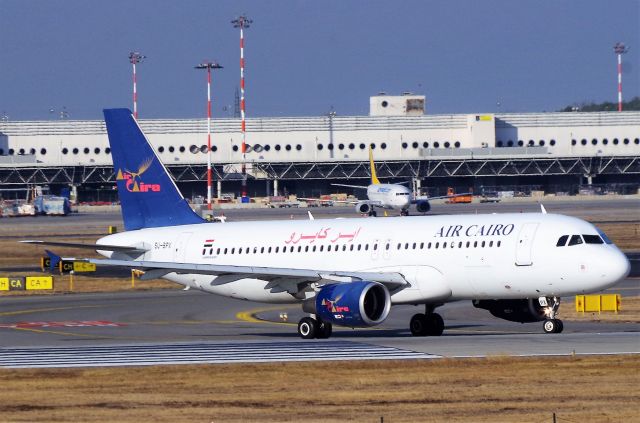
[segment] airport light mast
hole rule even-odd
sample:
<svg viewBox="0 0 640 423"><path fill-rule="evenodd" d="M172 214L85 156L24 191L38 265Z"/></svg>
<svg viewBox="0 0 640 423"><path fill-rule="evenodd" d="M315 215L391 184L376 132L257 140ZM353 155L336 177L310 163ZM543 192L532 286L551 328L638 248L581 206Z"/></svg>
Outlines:
<svg viewBox="0 0 640 423"><path fill-rule="evenodd" d="M246 143L245 100L244 64L244 29L249 28L253 21L249 19L244 15L242 15L231 21L235 29L236 28L240 28L240 90L241 96L240 101L241 121L242 143L241 147L242 155L242 162L241 166L242 176L242 202L247 196L247 185L246 162Z"/></svg>
<svg viewBox="0 0 640 423"><path fill-rule="evenodd" d="M130 63L132 64L133 72L133 106L134 112L133 110L134 117L137 121L138 114L137 113L137 84L136 65L141 62L147 57L138 52L130 52L129 57Z"/></svg>
<svg viewBox="0 0 640 423"><path fill-rule="evenodd" d="M211 153L212 149L211 142L211 80L212 82L211 73L211 69L220 69L224 68L216 62L204 62L194 67L197 69L207 69L207 206L208 210L212 210L212 182Z"/></svg>
<svg viewBox="0 0 640 423"><path fill-rule="evenodd" d="M617 62L618 84L618 112L622 111L622 55L628 52L628 48L623 43L619 42L614 45L614 51L617 56Z"/></svg>

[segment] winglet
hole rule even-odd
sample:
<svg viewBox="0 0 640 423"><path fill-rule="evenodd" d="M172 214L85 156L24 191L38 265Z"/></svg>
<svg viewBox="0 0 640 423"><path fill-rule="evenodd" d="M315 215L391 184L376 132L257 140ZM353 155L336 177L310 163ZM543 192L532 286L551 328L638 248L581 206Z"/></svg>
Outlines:
<svg viewBox="0 0 640 423"><path fill-rule="evenodd" d="M547 214L547 212L543 204L541 203L540 202L541 212L543 214Z"/></svg>
<svg viewBox="0 0 640 423"><path fill-rule="evenodd" d="M309 220L315 220L314 216L312 215L311 211L308 211Z"/></svg>
<svg viewBox="0 0 640 423"><path fill-rule="evenodd" d="M373 152L371 147L370 146L369 151L370 168L371 174L371 183L375 185L376 184L380 184L380 182L377 177L375 168L375 164L373 158Z"/></svg>

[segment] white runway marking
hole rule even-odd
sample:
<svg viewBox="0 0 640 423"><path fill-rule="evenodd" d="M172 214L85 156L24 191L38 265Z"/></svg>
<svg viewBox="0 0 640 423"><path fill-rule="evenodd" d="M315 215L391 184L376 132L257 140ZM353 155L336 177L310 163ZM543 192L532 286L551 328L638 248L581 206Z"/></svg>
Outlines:
<svg viewBox="0 0 640 423"><path fill-rule="evenodd" d="M78 347L0 348L0 367L9 368L37 368L146 366L151 365L225 363L247 363L299 361L408 359L422 359L437 358L441 356L389 347L346 341L311 341L301 342L290 341L286 342L218 343L149 344L137 345L97 346Z"/></svg>

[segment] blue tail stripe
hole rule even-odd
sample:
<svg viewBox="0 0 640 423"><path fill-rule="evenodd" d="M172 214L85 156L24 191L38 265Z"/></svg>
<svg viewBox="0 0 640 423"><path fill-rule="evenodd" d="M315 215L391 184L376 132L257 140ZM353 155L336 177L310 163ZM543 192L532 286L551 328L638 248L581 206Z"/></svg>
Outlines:
<svg viewBox="0 0 640 423"><path fill-rule="evenodd" d="M139 127L130 110L126 109L105 109L104 114L117 183L118 193L121 205L125 229L132 230L153 227L159 227L200 223L205 222L190 207L179 191L152 147Z"/></svg>

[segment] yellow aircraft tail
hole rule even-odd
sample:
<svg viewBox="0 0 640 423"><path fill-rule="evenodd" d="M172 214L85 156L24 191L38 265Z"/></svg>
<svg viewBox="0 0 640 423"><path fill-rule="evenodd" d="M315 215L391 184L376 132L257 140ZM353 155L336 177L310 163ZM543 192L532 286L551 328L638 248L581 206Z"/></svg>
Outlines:
<svg viewBox="0 0 640 423"><path fill-rule="evenodd" d="M373 158L373 153L371 148L370 146L369 151L370 168L371 174L371 183L374 184L380 184L380 182L377 177L375 168L375 164Z"/></svg>

